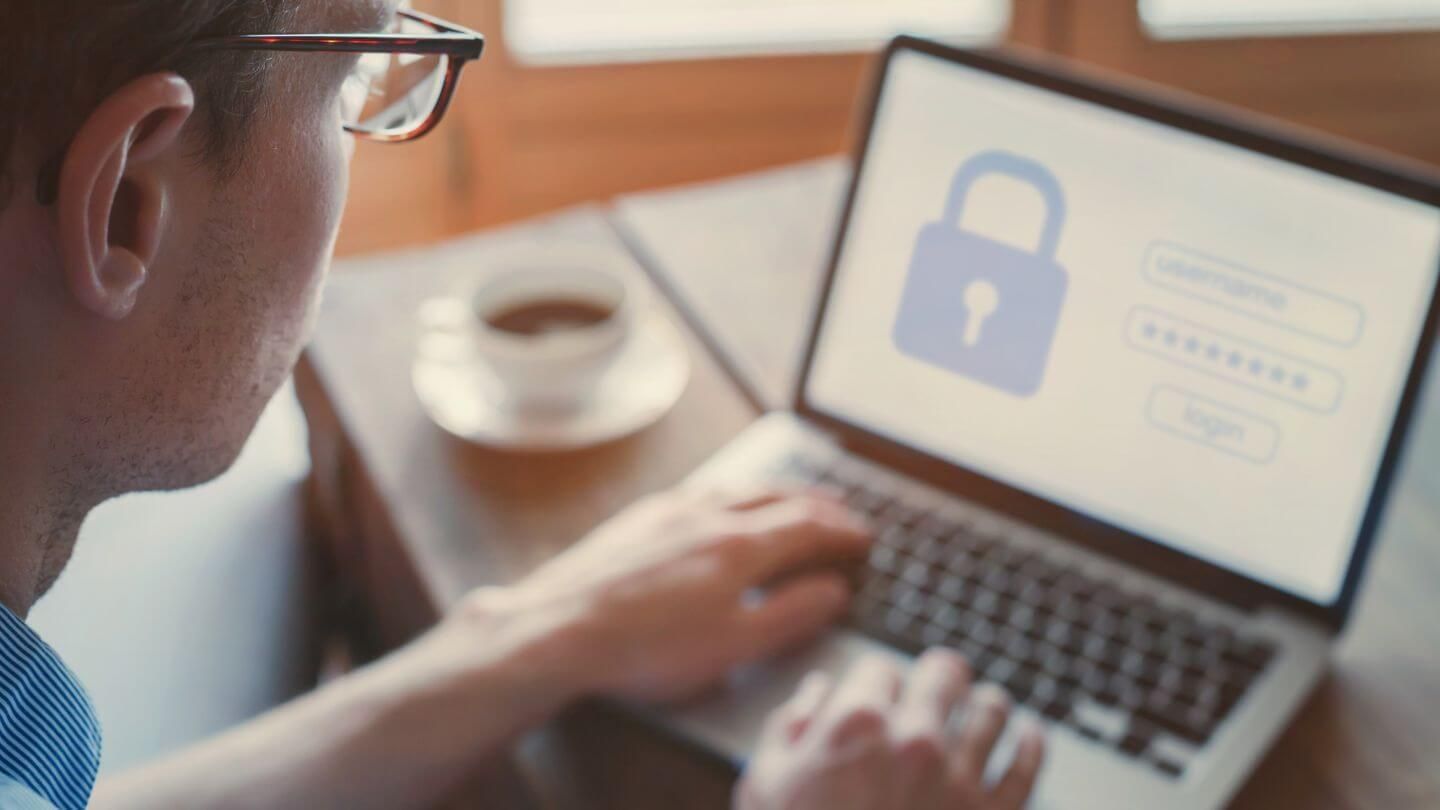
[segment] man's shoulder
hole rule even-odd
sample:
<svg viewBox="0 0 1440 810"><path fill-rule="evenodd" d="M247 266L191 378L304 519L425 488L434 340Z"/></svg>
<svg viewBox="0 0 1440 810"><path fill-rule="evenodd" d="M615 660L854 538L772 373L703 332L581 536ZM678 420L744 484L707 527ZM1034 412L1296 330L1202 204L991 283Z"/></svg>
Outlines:
<svg viewBox="0 0 1440 810"><path fill-rule="evenodd" d="M87 693L56 653L17 616L0 605L0 810L35 807L80 810L86 806L98 772L101 742L99 724Z"/></svg>

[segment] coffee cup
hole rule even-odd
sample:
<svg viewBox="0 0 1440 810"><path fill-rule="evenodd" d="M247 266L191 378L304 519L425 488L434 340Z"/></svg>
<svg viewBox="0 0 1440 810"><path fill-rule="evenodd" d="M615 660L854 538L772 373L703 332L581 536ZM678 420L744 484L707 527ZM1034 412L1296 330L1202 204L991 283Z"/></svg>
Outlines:
<svg viewBox="0 0 1440 810"><path fill-rule="evenodd" d="M491 272L472 288L467 298L476 352L498 379L504 404L517 409L559 411L574 409L584 402L624 347L633 325L634 292L626 279L607 269L576 262L534 266L515 266Z"/></svg>

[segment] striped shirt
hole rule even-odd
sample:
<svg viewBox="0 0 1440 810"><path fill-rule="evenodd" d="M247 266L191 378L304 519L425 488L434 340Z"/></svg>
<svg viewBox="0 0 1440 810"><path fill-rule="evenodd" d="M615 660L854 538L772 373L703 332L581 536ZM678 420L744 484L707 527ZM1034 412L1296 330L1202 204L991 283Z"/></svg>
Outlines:
<svg viewBox="0 0 1440 810"><path fill-rule="evenodd" d="M42 810L80 810L86 806L98 772L101 744L99 725L87 694L56 653L13 613L0 604L0 807Z"/></svg>

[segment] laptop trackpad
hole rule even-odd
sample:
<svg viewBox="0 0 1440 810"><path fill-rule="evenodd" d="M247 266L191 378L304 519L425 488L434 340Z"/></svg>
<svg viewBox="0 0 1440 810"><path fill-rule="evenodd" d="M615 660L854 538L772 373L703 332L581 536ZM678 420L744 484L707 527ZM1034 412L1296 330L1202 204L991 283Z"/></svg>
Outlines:
<svg viewBox="0 0 1440 810"><path fill-rule="evenodd" d="M830 634L816 643L780 658L738 669L731 674L723 688L698 701L669 709L664 721L686 736L740 764L748 758L760 736L766 718L793 695L806 674L819 669L838 675L846 671L853 662L866 655L883 654L908 663L912 658L850 632L842 631Z"/></svg>

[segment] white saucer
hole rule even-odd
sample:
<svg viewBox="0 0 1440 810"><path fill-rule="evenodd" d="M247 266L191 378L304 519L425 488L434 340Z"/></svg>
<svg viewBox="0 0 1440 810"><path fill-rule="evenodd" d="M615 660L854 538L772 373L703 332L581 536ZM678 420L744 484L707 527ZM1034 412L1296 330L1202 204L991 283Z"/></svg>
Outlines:
<svg viewBox="0 0 1440 810"><path fill-rule="evenodd" d="M487 447L516 451L554 451L579 449L617 440L654 424L674 406L686 388L690 373L689 356L679 333L664 315L651 309L637 314L627 342L586 400L563 414L520 410L510 406L502 384L468 341L456 337L454 330L438 328L426 312L452 310L458 301L443 298L427 301L422 307L412 381L420 403L431 420L452 436Z"/></svg>

